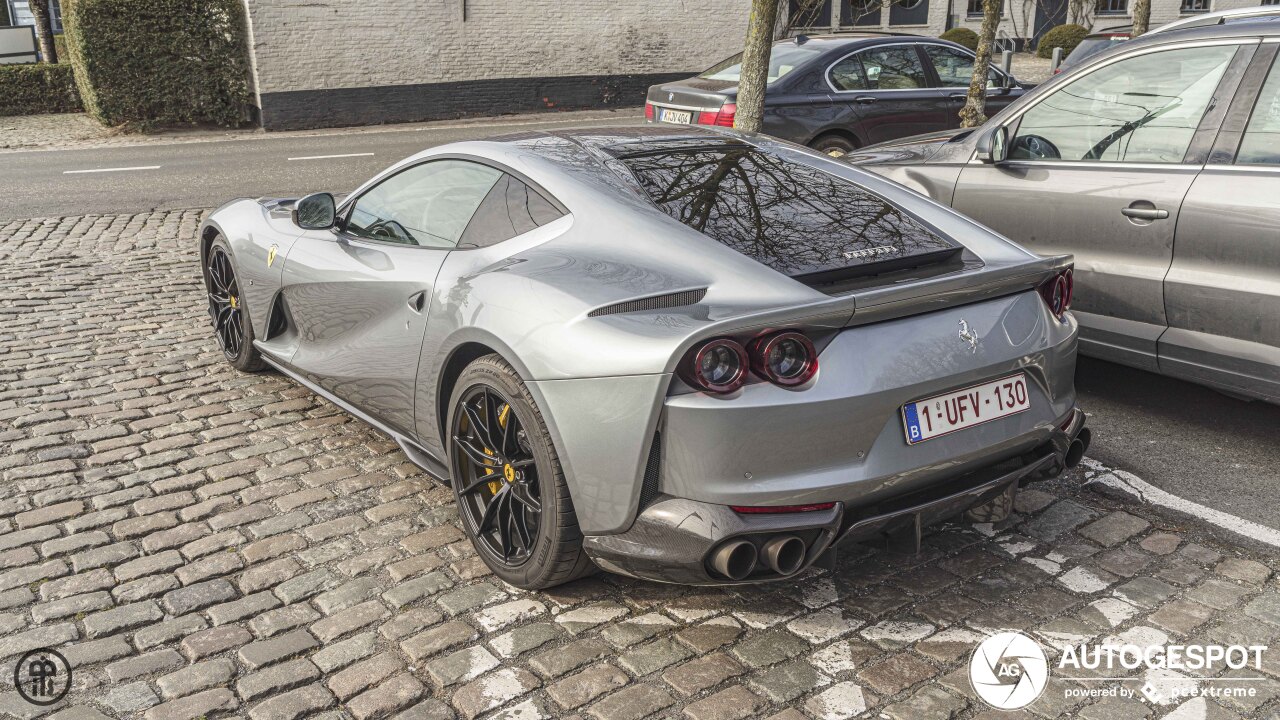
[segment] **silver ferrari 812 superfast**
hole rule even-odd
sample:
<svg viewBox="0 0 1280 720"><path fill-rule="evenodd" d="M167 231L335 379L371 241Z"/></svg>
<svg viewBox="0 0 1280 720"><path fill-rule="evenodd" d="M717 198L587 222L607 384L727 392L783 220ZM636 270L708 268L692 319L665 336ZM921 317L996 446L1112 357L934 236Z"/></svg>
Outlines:
<svg viewBox="0 0 1280 720"><path fill-rule="evenodd" d="M235 200L212 213L198 233L214 333L228 361L245 372L272 366L394 438L410 459L455 491L460 524L495 575L520 588L546 588L595 569L676 583L728 584L784 579L832 557L836 543L882 539L902 548L918 547L922 526L960 513L994 522L1007 515L1018 487L1078 463L1089 438L1073 387L1078 327L1070 312L1071 257L1040 257L937 203L882 178L788 143L728 130L652 127L528 133L435 147L394 164L336 204L332 195Z"/></svg>

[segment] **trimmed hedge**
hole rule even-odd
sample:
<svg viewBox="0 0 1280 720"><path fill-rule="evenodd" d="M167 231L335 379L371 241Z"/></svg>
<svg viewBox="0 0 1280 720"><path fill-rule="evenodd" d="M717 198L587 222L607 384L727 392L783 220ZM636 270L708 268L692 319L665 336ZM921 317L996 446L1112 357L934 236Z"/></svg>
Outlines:
<svg viewBox="0 0 1280 720"><path fill-rule="evenodd" d="M63 0L63 15L68 51L86 111L107 125L131 124L144 128L164 124L208 123L237 126L251 117L243 0Z"/></svg>
<svg viewBox="0 0 1280 720"><path fill-rule="evenodd" d="M67 64L41 64L0 65L0 112L0 116L76 112L82 109L71 66Z"/></svg>
<svg viewBox="0 0 1280 720"><path fill-rule="evenodd" d="M54 35L55 52L59 63L69 63L69 57L67 47L65 34L59 33Z"/></svg>
<svg viewBox="0 0 1280 720"><path fill-rule="evenodd" d="M1041 58L1051 58L1054 47L1062 47L1064 58L1072 52L1089 33L1088 29L1076 24L1065 24L1050 29L1041 39L1037 48L1037 55Z"/></svg>
<svg viewBox="0 0 1280 720"><path fill-rule="evenodd" d="M976 51L979 40L978 34L972 30L967 28L953 28L941 34L938 38L959 44L971 50Z"/></svg>

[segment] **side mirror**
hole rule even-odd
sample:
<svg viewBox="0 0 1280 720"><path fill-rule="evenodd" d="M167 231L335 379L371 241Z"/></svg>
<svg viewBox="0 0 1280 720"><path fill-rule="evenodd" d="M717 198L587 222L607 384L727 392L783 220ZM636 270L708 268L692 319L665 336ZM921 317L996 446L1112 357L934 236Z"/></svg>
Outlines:
<svg viewBox="0 0 1280 720"><path fill-rule="evenodd" d="M296 201L292 214L293 223L303 229L310 230L320 230L333 228L336 218L336 205L333 196L325 191L308 195Z"/></svg>
<svg viewBox="0 0 1280 720"><path fill-rule="evenodd" d="M993 132L987 134L978 141L977 154L980 161L987 164L999 164L1007 160L1008 150L1008 128L1002 125L997 127Z"/></svg>

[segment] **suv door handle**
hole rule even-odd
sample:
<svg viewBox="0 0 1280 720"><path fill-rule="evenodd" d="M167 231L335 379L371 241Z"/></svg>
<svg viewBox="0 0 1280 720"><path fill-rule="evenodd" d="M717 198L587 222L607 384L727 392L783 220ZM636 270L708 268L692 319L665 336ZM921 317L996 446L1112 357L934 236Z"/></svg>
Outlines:
<svg viewBox="0 0 1280 720"><path fill-rule="evenodd" d="M420 313L425 306L426 294L426 290L412 294L408 299L408 305L411 310L416 313Z"/></svg>
<svg viewBox="0 0 1280 720"><path fill-rule="evenodd" d="M959 101L963 101L967 100L967 94L952 94L948 95L948 99L953 100Z"/></svg>
<svg viewBox="0 0 1280 720"><path fill-rule="evenodd" d="M877 97L866 96L854 97L854 102L861 104L872 104L878 101Z"/></svg>
<svg viewBox="0 0 1280 720"><path fill-rule="evenodd" d="M1129 218L1145 220L1149 221L1167 219L1170 215L1169 211L1152 207L1135 206L1139 203L1134 204L1121 210L1122 214ZM1148 205L1150 203L1142 203Z"/></svg>

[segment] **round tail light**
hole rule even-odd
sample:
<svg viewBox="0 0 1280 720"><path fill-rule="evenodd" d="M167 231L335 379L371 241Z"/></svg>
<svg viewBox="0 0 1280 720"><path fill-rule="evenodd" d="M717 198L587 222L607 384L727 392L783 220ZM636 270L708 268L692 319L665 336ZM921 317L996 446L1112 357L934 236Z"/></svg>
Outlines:
<svg viewBox="0 0 1280 720"><path fill-rule="evenodd" d="M721 338L709 341L691 351L681 365L679 371L680 378L691 386L713 393L730 393L740 388L745 380L748 366L748 359L745 349L738 343L730 339Z"/></svg>
<svg viewBox="0 0 1280 720"><path fill-rule="evenodd" d="M817 371L817 354L812 342L803 334L791 330L761 337L753 341L750 353L753 371L759 376L779 385L788 387L800 385L809 381Z"/></svg>

